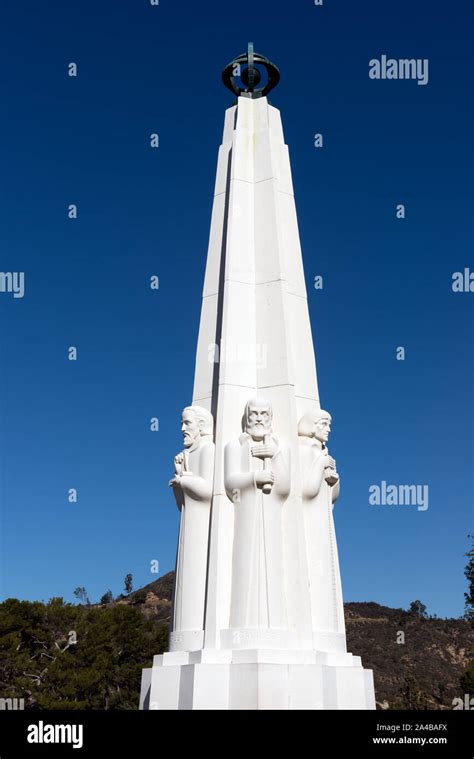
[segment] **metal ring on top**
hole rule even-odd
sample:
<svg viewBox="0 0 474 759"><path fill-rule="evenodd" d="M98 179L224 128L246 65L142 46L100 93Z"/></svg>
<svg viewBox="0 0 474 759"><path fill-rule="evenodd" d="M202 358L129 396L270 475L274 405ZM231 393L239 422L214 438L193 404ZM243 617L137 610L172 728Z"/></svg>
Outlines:
<svg viewBox="0 0 474 759"><path fill-rule="evenodd" d="M225 86L238 96L245 94L253 98L266 96L280 81L280 73L277 67L268 59L261 55L254 53L253 47L253 43L249 43L247 52L237 57L226 66L222 73L222 80ZM262 66L265 70L267 74L267 81L265 85L261 87L257 87L261 80L262 76L260 71L256 65ZM244 85L244 88L238 84L238 77ZM246 66L243 70L241 66Z"/></svg>

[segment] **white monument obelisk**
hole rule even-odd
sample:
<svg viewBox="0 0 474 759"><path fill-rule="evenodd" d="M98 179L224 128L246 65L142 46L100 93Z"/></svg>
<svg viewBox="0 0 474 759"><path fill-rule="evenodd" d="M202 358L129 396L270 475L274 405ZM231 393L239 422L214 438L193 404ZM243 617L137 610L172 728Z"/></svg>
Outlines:
<svg viewBox="0 0 474 759"><path fill-rule="evenodd" d="M237 102L226 111L223 139L219 154L197 352L192 404L183 410L184 450L175 457L175 474L171 482L181 516L172 626L168 653L154 657L153 667L143 671L140 709L374 709L373 672L362 668L360 658L347 652L333 508L339 493L339 476L327 446L332 416L320 408L314 354L288 152L285 145L279 111L268 103L266 93L279 81L278 69L249 46L248 52L233 61L223 72L224 83L237 94ZM267 83L259 89L263 68L266 72Z"/></svg>

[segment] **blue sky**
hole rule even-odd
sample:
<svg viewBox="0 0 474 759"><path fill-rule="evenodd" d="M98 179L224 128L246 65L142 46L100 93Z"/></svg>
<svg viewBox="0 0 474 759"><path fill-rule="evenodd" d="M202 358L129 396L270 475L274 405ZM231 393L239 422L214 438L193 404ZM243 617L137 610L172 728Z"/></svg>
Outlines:
<svg viewBox="0 0 474 759"><path fill-rule="evenodd" d="M281 69L281 82L270 98L281 111L292 166L322 402L333 414L331 445L343 482L335 513L345 599L406 607L418 597L440 617L463 614L464 568L473 511L473 293L452 293L452 273L474 267L472 213L473 142L472 81L472 10L466 0L454 6L420 0L342 2L259 2L236 10L230 2L161 0L156 8L145 1L6 2L3 14L1 156L5 181L1 190L0 270L25 272L25 295L21 300L0 292L1 598L44 599L60 595L72 601L75 586L85 586L94 601L109 588L120 593L125 573L132 572L136 588L154 579L149 562L158 559L161 574L173 568L179 517L168 483L174 454L181 449L179 410L191 400L195 352L217 155L225 109L233 100L220 81L221 69L251 41ZM396 58L429 58L429 83L369 80L369 60L384 54ZM369 505L369 486L381 483L429 485L429 509ZM147 282L152 274L160 276L160 290L151 292ZM406 204L406 219L395 219L396 204ZM68 204L78 205L78 219L67 219ZM159 133L160 148L150 149L149 134ZM78 503L68 503L68 488L78 488ZM160 432L149 432L149 419L159 417ZM314 148L313 134L323 133L324 148ZM395 360L396 346L405 346L406 361ZM78 77L66 76L69 62L78 64ZM323 291L311 286L315 275L324 276ZM67 348L78 348L78 361L67 361Z"/></svg>

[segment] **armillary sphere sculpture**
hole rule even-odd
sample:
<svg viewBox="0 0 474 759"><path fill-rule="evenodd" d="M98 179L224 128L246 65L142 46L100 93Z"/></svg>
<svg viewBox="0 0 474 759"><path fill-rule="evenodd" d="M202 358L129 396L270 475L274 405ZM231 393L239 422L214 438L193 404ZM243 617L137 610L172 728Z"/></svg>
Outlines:
<svg viewBox="0 0 474 759"><path fill-rule="evenodd" d="M222 79L225 86L229 89L237 96L243 95L253 98L258 98L266 95L279 83L280 77L280 73L277 67L268 59L261 55L254 53L253 43L249 42L247 52L237 57L226 66L222 73ZM262 74L257 65L261 66L266 70L267 76L267 81L262 87L258 87L262 78ZM239 86L238 81L239 77L244 87Z"/></svg>

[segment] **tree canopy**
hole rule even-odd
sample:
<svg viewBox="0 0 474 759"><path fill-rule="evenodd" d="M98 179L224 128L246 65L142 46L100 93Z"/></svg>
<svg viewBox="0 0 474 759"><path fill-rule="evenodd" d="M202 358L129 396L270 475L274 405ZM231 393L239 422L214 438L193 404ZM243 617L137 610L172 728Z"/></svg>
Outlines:
<svg viewBox="0 0 474 759"><path fill-rule="evenodd" d="M98 608L64 603L62 598L52 598L47 604L9 599L0 604L0 670L1 692L13 698L25 698L25 708L58 709L137 709L142 668L152 665L153 656L166 650L168 633L166 625L157 625L146 619L134 606L119 604Z"/></svg>

